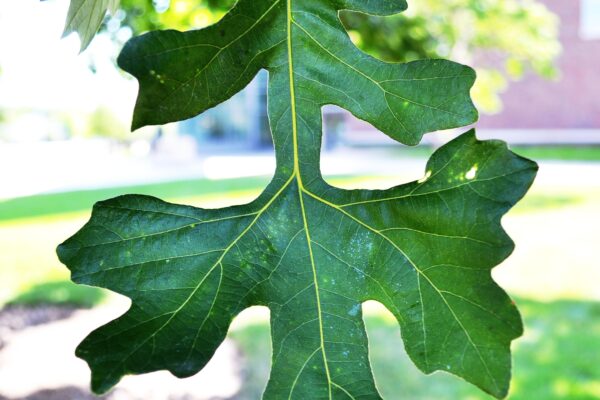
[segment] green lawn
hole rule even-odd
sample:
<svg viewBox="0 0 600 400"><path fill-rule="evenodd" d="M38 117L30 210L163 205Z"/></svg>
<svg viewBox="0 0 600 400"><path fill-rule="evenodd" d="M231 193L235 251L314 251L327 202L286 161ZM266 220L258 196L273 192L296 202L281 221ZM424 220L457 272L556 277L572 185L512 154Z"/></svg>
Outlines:
<svg viewBox="0 0 600 400"><path fill-rule="evenodd" d="M44 304L67 305L89 308L100 303L107 296L108 292L99 288L78 285L66 279L52 280L45 282L41 282L29 285L21 291L16 292L15 296L8 301L9 304L16 305L35 305Z"/></svg>
<svg viewBox="0 0 600 400"><path fill-rule="evenodd" d="M201 195L206 196L257 190L257 188L264 187L270 180L266 177L252 177L248 178L215 180L203 179L187 180L141 185L127 186L88 190L83 190L59 193L35 195L0 201L0 222L4 221L43 216L47 215L89 210L98 201L126 194L144 194L166 199L182 198Z"/></svg>
<svg viewBox="0 0 600 400"><path fill-rule="evenodd" d="M536 160L553 160L576 161L600 161L600 145L574 146L559 146L549 145L547 146L513 146L512 150L525 157Z"/></svg>
<svg viewBox="0 0 600 400"><path fill-rule="evenodd" d="M580 161L600 161L600 145L531 145L529 146L523 145L511 146L511 150L524 157L540 161L545 160ZM390 151L396 156L401 157L414 157L427 158L435 151L432 147L424 145L420 145L415 147L401 146L390 147Z"/></svg>
<svg viewBox="0 0 600 400"><path fill-rule="evenodd" d="M600 304L596 301L600 271L597 267L597 228L600 224L600 191L586 188L534 188L505 219L503 224L518 245L516 251L506 264L499 268L496 278L516 299L525 319L526 335L515 343L514 379L510 399L600 399ZM267 184L267 178L217 181L201 180L37 196L0 202L0 307L7 303L33 304L42 303L74 304L89 307L101 301L108 291L75 285L68 281L68 270L58 262L55 253L56 245L77 231L88 219L91 206L96 201L128 192L144 193L194 205L213 206L249 201ZM464 400L489 398L459 379L441 372L426 377L416 370L404 352L396 322L385 311L369 312L366 317L373 365L378 386L386 399L457 399ZM230 335L239 345L245 357L245 385L238 399L258 399L269 373L270 344L268 322L259 319L232 330ZM347 177L331 180L341 186L388 186L389 179Z"/></svg>
<svg viewBox="0 0 600 400"><path fill-rule="evenodd" d="M513 348L514 352L513 381L508 399L513 400L590 400L600 398L600 369L597 364L600 359L600 303L588 301L562 301L546 302L518 299L517 302L523 315L526 330L524 336L516 341ZM483 400L492 398L457 377L441 372L426 376L414 366L404 351L399 327L393 316L387 311L375 310L366 314L365 318L369 339L370 356L377 385L385 400L407 399L412 400ZM246 377L239 399L259 399L268 378L271 351L269 326L267 320L263 319L231 331L229 336L238 343L244 355L244 369Z"/></svg>
<svg viewBox="0 0 600 400"><path fill-rule="evenodd" d="M270 177L248 177L246 178L224 179L218 180L204 179L184 180L141 185L123 186L108 188L84 190L56 193L35 195L4 200L0 200L0 223L10 221L78 212L90 211L95 202L127 194L137 194L148 195L172 201L195 199L204 201L214 199L220 201L226 198L233 199L256 194L269 183ZM334 176L329 179L334 184L353 184L374 179L374 177Z"/></svg>

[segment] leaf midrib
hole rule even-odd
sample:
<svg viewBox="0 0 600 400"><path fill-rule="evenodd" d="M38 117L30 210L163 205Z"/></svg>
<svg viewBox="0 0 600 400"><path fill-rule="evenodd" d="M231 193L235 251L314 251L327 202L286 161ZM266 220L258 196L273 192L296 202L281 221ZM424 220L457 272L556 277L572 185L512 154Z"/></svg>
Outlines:
<svg viewBox="0 0 600 400"><path fill-rule="evenodd" d="M381 237L399 251L417 273L419 284L419 293L421 297L422 317L422 322L424 341L426 336L424 304L422 296L421 283L422 276L440 297L465 335L470 345L474 349L482 363L488 376L492 381L495 387L498 388L497 383L478 347L474 342L466 328L455 312L443 293L403 250L396 245L388 236L355 217L338 206L326 200L306 189L302 181L299 159L298 134L297 121L298 116L296 106L293 59L292 24L296 26L306 34L319 45L324 48L317 40L293 19L292 0L287 0L287 38L290 96L292 124L294 167L292 177L297 180L300 205L310 258L313 275L319 324L320 342L324 365L327 378L329 399L332 400L332 386L340 387L345 392L347 391L333 382L330 375L325 348L323 328L323 322L316 266L314 260L307 214L305 210L303 193L343 214ZM291 400L297 377L290 391L289 398ZM374 82L385 92L387 92L373 78L367 77ZM314 353L309 358L313 357Z"/></svg>
<svg viewBox="0 0 600 400"><path fill-rule="evenodd" d="M305 210L303 193L307 192L303 185L299 159L297 113L295 91L293 59L292 26L293 22L292 0L286 0L287 44L290 99L290 106L292 122L293 152L293 172L292 177L296 178L298 186L298 193L307 245L309 253L316 299L319 331L320 347L322 354L328 387L328 396L330 400L332 399L332 382L328 364L324 338L323 319L320 296L317 271L312 248L312 243L308 221L307 214ZM291 400L294 388L300 375L306 364L315 354L313 352L298 374L290 390L288 399Z"/></svg>

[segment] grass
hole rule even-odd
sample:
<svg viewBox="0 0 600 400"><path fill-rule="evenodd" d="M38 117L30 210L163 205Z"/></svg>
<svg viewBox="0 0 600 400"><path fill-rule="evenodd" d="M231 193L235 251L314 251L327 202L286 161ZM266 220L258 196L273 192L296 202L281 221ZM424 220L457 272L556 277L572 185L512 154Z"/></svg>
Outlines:
<svg viewBox="0 0 600 400"><path fill-rule="evenodd" d="M59 280L55 281L43 282L32 285L9 301L8 304L13 305L34 305L41 304L70 305L79 307L90 308L99 303L103 300L107 294L104 290L97 288L78 285L66 280Z"/></svg>
<svg viewBox="0 0 600 400"><path fill-rule="evenodd" d="M148 195L171 201L192 201L197 200L204 201L212 199L220 203L225 198L247 197L255 195L268 184L270 177L248 177L246 178L224 179L219 180L203 179L185 180L139 185L127 186L35 195L5 200L0 200L0 223L24 219L30 219L55 215L89 211L96 202L126 194L137 194ZM340 176L335 176L330 179L335 184L355 183L371 179L373 177Z"/></svg>
<svg viewBox="0 0 600 400"><path fill-rule="evenodd" d="M600 192L582 188L551 190L534 188L504 221L504 226L517 244L517 249L506 265L496 269L502 272L495 278L511 293L522 297L517 301L525 319L526 335L515 344L514 381L509 399L600 399L600 369L596 366L600 357L600 304L590 300L596 295L600 272L597 267L597 227L600 223ZM101 302L107 292L99 289L75 285L68 282L68 272L55 257L55 246L77 231L89 216L89 210L95 201L129 192L143 193L196 205L218 204L248 201L268 182L266 178L246 179L216 181L200 180L35 196L0 202L0 303L33 304L43 303L72 304L89 307ZM386 399L447 399L476 400L489 398L463 381L444 373L437 373L427 377L417 371L404 352L397 323L385 311L366 315L373 366L378 386ZM268 323L264 320L254 320L230 332L230 337L238 343L245 356L245 383L238 399L259 399L270 370L269 357L271 348ZM347 177L334 181L340 185L363 183L365 178ZM377 183L385 186L385 179Z"/></svg>
<svg viewBox="0 0 600 400"><path fill-rule="evenodd" d="M588 301L564 301L544 302L521 299L516 300L522 312L526 328L525 335L516 342L513 348L514 353L513 380L508 400L554 399L589 400L600 398L600 369L597 364L600 359L600 347L597 340L600 335L600 303ZM385 400L413 399L426 400L486 400L491 398L463 380L443 372L425 376L411 362L404 350L398 325L392 314L381 307L374 311L365 313L365 321L369 338L370 356L376 383ZM238 399L258 399L267 381L270 368L271 345L268 321L264 318L232 330L229 335L238 345L244 355L244 369L247 374Z"/></svg>
<svg viewBox="0 0 600 400"><path fill-rule="evenodd" d="M600 161L600 145L573 145L569 146L565 145L520 145L516 146L511 146L511 150L524 157L540 161L542 160L581 161ZM433 153L434 149L429 146L421 145L416 147L400 146L391 147L390 150L395 156L402 157L427 158Z"/></svg>
<svg viewBox="0 0 600 400"><path fill-rule="evenodd" d="M546 146L514 146L510 148L518 154L531 159L538 160L553 160L576 161L600 161L600 145L576 146L556 146L548 145Z"/></svg>
<svg viewBox="0 0 600 400"><path fill-rule="evenodd" d="M541 211L542 212L559 208L579 205L585 203L589 198L590 194L586 193L560 193L556 194L542 193L532 191L524 200L516 205L513 211L515 213L528 213Z"/></svg>
<svg viewBox="0 0 600 400"><path fill-rule="evenodd" d="M214 180L204 179L182 180L178 181L88 190L82 190L62 193L44 194L5 200L0 200L0 222L4 221L89 210L95 202L129 193L144 194L162 198L175 199L199 196L214 195L218 196L224 193L254 191L266 185L269 179L264 177L242 178ZM511 149L522 156L537 160L596 161L600 161L600 146L550 146L515 146ZM403 157L428 158L434 150L430 147L424 146L411 147L402 146L387 149L395 154ZM337 179L345 179L348 177L339 177Z"/></svg>
<svg viewBox="0 0 600 400"><path fill-rule="evenodd" d="M66 192L62 193L44 194L0 201L0 222L25 218L29 218L88 210L98 201L126 194L142 194L171 199L205 195L221 195L225 193L255 190L266 185L269 180L265 177L252 177L246 178L215 180L204 179L186 180L150 184Z"/></svg>

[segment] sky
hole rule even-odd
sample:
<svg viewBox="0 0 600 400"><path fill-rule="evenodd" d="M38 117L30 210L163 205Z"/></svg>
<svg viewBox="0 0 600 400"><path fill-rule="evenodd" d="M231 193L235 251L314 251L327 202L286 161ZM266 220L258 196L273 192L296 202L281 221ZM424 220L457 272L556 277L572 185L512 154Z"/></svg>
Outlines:
<svg viewBox="0 0 600 400"><path fill-rule="evenodd" d="M133 79L127 79L124 74L114 67L112 60L118 50L107 36L99 35L85 52L79 55L79 39L75 33L61 40L68 7L69 0L0 0L0 107L9 109L22 108L30 108L42 110L75 111L89 112L100 106L108 107L127 122L130 118L136 95L137 85ZM89 67L91 60L96 68L96 73L92 72Z"/></svg>

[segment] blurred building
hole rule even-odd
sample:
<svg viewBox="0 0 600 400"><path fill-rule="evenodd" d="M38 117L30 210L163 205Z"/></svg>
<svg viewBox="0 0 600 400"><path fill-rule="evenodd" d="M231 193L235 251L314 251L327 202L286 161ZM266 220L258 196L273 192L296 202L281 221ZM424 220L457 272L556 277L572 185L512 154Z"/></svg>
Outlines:
<svg viewBox="0 0 600 400"><path fill-rule="evenodd" d="M560 18L560 38L563 50L558 62L558 76L552 80L545 79L532 73L525 75L520 81L511 83L507 91L502 94L503 110L497 115L482 115L477 125L480 138L500 138L514 144L600 144L600 101L597 94L600 89L600 0L540 0ZM271 141L266 106L267 75L264 71L242 92L226 103L206 112L200 116L178 124L178 132L194 136L202 149L246 150L270 146ZM386 136L378 133L370 124L358 120L345 111L336 107L324 107L324 143L330 146L340 142L349 145L382 145L396 143ZM425 137L424 143L435 143L440 139L431 134Z"/></svg>
<svg viewBox="0 0 600 400"><path fill-rule="evenodd" d="M177 124L178 133L194 137L202 149L218 150L219 147L225 147L228 151L235 150L254 149L268 146L271 143L266 106L266 95L268 75L263 70L245 89L226 102L212 109L208 110L199 116Z"/></svg>
<svg viewBox="0 0 600 400"><path fill-rule="evenodd" d="M236 151L258 150L272 146L272 142L267 110L267 95L268 75L266 71L261 71L253 81L243 90L224 103L198 116L176 124L177 133L194 137L197 141L201 151L217 151L222 150L227 152ZM346 127L347 113L338 107L326 106L323 111L325 139L325 146L333 146L341 134L341 130Z"/></svg>
<svg viewBox="0 0 600 400"><path fill-rule="evenodd" d="M547 80L533 75L525 77L522 81L513 83L502 97L504 108L500 114L491 116L483 114L478 127L497 137L502 137L519 142L600 143L600 101L597 96L600 89L600 0L542 0L548 7L559 16L561 23L560 39L563 47L563 52L558 61L559 75L556 80Z"/></svg>

